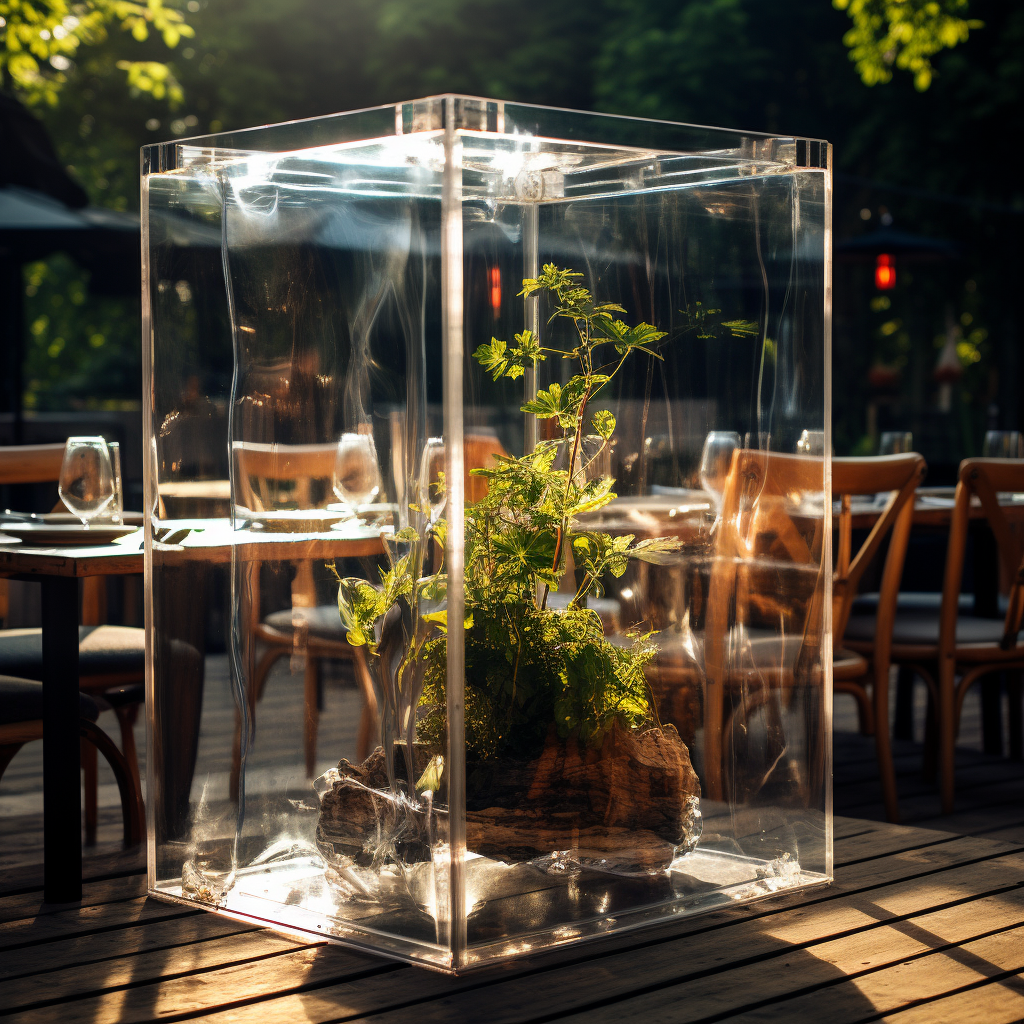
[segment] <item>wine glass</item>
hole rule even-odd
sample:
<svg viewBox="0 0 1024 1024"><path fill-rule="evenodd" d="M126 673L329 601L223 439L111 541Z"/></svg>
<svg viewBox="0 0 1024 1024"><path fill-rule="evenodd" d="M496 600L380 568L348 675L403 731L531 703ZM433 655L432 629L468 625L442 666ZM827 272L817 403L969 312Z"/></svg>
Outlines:
<svg viewBox="0 0 1024 1024"><path fill-rule="evenodd" d="M884 455L908 453L913 451L913 434L908 431L890 431L881 433L879 448L879 454Z"/></svg>
<svg viewBox="0 0 1024 1024"><path fill-rule="evenodd" d="M381 476L377 454L372 433L344 433L338 443L333 480L333 489L339 500L347 504L355 510L370 503L378 496L381 486Z"/></svg>
<svg viewBox="0 0 1024 1024"><path fill-rule="evenodd" d="M983 448L983 456L989 458L1022 458L1022 434L1017 431L1007 431L993 430L986 432Z"/></svg>
<svg viewBox="0 0 1024 1024"><path fill-rule="evenodd" d="M703 488L712 496L716 509L720 509L726 481L731 465L733 453L740 445L739 433L724 431L711 431L706 437L701 460L700 477Z"/></svg>
<svg viewBox="0 0 1024 1024"><path fill-rule="evenodd" d="M445 458L445 448L443 439L438 437L427 438L421 457L418 481L418 503L422 511L429 516L429 523L432 527L440 517L446 504L446 490L442 480Z"/></svg>
<svg viewBox="0 0 1024 1024"><path fill-rule="evenodd" d="M102 512L114 501L115 487L109 450L103 436L74 436L67 439L58 485L59 495L68 509L82 520L84 528L89 529L89 520Z"/></svg>

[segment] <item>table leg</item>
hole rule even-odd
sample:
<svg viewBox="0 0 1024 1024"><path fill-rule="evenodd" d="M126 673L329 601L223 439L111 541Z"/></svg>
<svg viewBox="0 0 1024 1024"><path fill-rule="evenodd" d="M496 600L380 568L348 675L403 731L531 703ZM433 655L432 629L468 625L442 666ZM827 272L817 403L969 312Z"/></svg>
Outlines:
<svg viewBox="0 0 1024 1024"><path fill-rule="evenodd" d="M44 866L44 898L46 902L61 903L79 901L82 895L82 854L80 777L79 704L78 579L63 577L46 577L41 580L43 657L42 668L44 701L43 716Z"/></svg>

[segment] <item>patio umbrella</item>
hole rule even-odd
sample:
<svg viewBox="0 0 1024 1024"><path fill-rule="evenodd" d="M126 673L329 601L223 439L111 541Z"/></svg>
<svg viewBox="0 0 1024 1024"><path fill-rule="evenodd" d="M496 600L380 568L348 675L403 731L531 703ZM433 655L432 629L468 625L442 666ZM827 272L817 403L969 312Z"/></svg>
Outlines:
<svg viewBox="0 0 1024 1024"><path fill-rule="evenodd" d="M42 124L13 97L0 93L0 356L5 367L4 409L13 414L13 442L23 441L23 396L24 322L22 265L61 251L69 253L85 268L91 270L90 291L101 294L137 294L139 286L139 218L87 206L86 192L66 173Z"/></svg>

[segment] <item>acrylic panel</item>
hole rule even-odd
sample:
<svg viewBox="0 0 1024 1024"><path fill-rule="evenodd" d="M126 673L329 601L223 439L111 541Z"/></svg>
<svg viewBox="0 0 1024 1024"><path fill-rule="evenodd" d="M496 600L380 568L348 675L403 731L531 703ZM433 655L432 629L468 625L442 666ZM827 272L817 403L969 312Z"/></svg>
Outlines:
<svg viewBox="0 0 1024 1024"><path fill-rule="evenodd" d="M439 98L148 148L144 154L147 417L147 608L150 637L150 887L154 893L452 970L828 880L831 874L830 668L829 148L823 143L454 97Z"/></svg>

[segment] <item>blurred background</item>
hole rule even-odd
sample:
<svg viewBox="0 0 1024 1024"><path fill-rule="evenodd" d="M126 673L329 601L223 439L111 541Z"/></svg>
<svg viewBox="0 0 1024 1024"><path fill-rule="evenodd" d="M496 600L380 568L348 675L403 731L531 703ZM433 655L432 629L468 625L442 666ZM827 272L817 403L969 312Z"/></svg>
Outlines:
<svg viewBox="0 0 1024 1024"><path fill-rule="evenodd" d="M181 16L164 24L150 14L85 31L87 12L105 8L100 1L67 6L68 15L21 46L21 55L35 53L34 70L18 63L15 5L0 1L0 64L4 90L17 96L46 126L61 161L95 206L131 215L138 212L138 148L146 143L329 113L448 90L547 104L827 139L835 146L834 442L836 454L874 454L882 431L907 430L930 466L929 483L952 483L959 459L978 452L986 429L1018 429L1024 420L1019 291L1024 183L1011 154L1024 120L1024 6L1014 0L951 0L903 7L934 16L915 21L913 42L895 50L883 31L864 41L865 17L885 18L893 2L874 0L563 0L558 4L526 5L510 0L171 0L157 8ZM0 395L0 443L11 443L20 390L26 443L95 430L127 437L126 475L134 477L131 435L137 434L140 382L138 271L131 261L101 265L59 252L21 266L23 371L19 382L9 363Z"/></svg>

